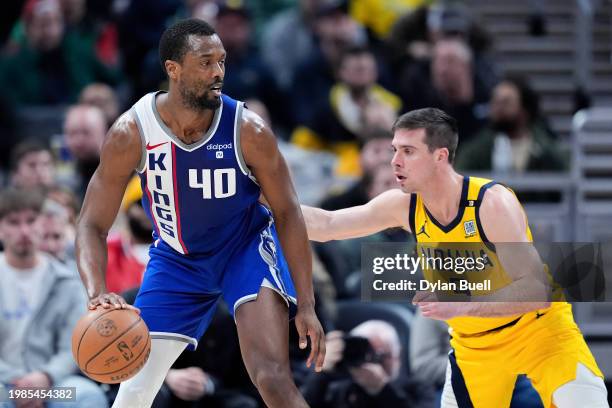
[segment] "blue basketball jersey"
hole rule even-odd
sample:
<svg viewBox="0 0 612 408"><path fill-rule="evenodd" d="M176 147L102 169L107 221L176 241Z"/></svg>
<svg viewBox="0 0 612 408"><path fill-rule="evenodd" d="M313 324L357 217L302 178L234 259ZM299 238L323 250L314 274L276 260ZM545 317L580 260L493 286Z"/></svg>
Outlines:
<svg viewBox="0 0 612 408"><path fill-rule="evenodd" d="M200 141L187 145L176 136L161 119L155 101L160 92L146 94L132 108L142 140L143 156L138 169L143 192L143 205L154 226L154 239L162 241L179 253L204 255L213 254L240 244L247 237L266 228L271 221L271 213L258 202L260 188L243 159L240 146L240 128L243 103L222 94L222 104L215 112L210 128Z"/></svg>

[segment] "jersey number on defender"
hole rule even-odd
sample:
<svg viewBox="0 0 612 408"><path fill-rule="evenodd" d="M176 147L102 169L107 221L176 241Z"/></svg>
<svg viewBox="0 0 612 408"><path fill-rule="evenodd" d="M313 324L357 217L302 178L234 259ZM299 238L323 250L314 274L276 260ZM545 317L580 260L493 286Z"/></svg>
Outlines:
<svg viewBox="0 0 612 408"><path fill-rule="evenodd" d="M212 173L212 178L210 169L189 169L189 186L192 188L197 188L202 189L203 198L206 199L217 198L225 198L230 197L236 194L236 172L234 168L230 168L226 169L215 169Z"/></svg>

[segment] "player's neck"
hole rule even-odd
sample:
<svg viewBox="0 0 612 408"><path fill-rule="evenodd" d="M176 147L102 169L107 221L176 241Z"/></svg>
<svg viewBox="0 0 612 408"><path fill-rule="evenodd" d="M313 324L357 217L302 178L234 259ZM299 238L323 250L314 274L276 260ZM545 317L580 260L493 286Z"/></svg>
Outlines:
<svg viewBox="0 0 612 408"><path fill-rule="evenodd" d="M169 92L159 96L157 102L157 109L163 121L172 131L177 137L187 144L191 144L201 139L211 125L215 111L209 110L197 111L184 106L179 94Z"/></svg>
<svg viewBox="0 0 612 408"><path fill-rule="evenodd" d="M433 216L441 223L445 225L451 222L456 216L459 210L464 177L456 172L452 169L446 171L442 174L436 176L436 179L429 183L427 190L422 192L421 195L424 205Z"/></svg>

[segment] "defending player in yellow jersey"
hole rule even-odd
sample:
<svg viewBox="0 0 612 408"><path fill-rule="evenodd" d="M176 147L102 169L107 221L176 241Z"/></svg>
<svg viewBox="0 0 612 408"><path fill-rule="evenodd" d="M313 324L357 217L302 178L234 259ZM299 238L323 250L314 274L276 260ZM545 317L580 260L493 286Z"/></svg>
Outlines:
<svg viewBox="0 0 612 408"><path fill-rule="evenodd" d="M506 187L489 180L465 177L455 172L452 165L458 141L456 121L439 109L427 108L403 114L393 126L393 146L395 153L391 164L401 189L387 191L364 205L331 212L302 205L310 240L321 241L366 236L388 228L401 227L413 233L419 245L425 246L429 243L460 242L482 243L487 246L498 243L524 243L519 245L496 245L495 250L488 253L494 266L490 271L497 285L495 293L502 301L512 296L513 301L451 303L438 301L425 295L417 295L414 300L424 316L447 321L451 329L451 350L441 407L505 408L509 406L516 378L520 374L526 374L539 394L545 407L569 408L580 407L598 408L609 407L603 377L572 316L571 306L565 302L550 302L547 297L545 270L534 247L530 243L532 239L525 214L515 195Z"/></svg>

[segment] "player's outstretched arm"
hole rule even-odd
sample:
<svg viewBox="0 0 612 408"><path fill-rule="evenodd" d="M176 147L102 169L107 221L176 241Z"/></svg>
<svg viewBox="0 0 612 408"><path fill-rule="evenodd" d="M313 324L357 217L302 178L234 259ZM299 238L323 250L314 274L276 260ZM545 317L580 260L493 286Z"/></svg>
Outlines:
<svg viewBox="0 0 612 408"><path fill-rule="evenodd" d="M257 114L245 109L243 113L241 132L241 147L245 161L255 176L266 200L273 212L279 237L297 292L298 310L295 321L300 337L300 348L306 348L306 336L310 336L312 348L307 363L309 367L314 361L317 372L322 368L325 352L325 342L323 330L314 312L314 296L312 282L312 258L303 218L294 188L290 179L288 167L278 149L275 136L265 123Z"/></svg>
<svg viewBox="0 0 612 408"><path fill-rule="evenodd" d="M107 308L112 306L125 308L130 307L120 296L106 293L105 276L107 261L107 253L106 240L108 232L114 221L121 203L125 189L134 171L138 166L141 159L142 144L136 124L130 113L125 113L114 123L107 135L101 151L100 163L89 183L80 215L78 220L76 234L76 257L78 269L86 289L89 299L89 309L95 309L99 304Z"/></svg>
<svg viewBox="0 0 612 408"><path fill-rule="evenodd" d="M384 192L364 205L333 211L328 211L318 208L302 205L302 210L307 228L309 239L323 242L331 240L338 240L366 236L389 228L401 227L410 232L409 221L410 194L403 193L400 189L395 189Z"/></svg>

